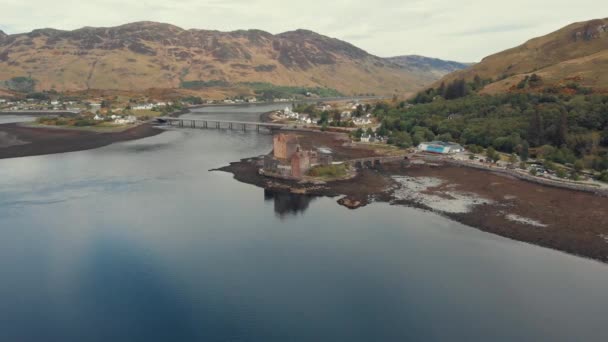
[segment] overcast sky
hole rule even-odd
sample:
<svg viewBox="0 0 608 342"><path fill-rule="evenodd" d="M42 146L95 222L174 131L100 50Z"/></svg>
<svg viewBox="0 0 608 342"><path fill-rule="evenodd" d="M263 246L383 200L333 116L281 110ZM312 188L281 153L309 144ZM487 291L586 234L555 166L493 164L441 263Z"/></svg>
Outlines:
<svg viewBox="0 0 608 342"><path fill-rule="evenodd" d="M384 57L407 54L416 54L467 62L477 61L487 55L521 44L530 38L548 33L573 22L608 17L608 1L596 0L466 0L462 1L446 0L193 0L13 0L0 0L0 29L10 34L28 32L36 28L76 29L85 26L113 26L135 21L149 20L169 23L185 28L228 30L256 28L274 33L303 28L348 41L376 55Z"/></svg>

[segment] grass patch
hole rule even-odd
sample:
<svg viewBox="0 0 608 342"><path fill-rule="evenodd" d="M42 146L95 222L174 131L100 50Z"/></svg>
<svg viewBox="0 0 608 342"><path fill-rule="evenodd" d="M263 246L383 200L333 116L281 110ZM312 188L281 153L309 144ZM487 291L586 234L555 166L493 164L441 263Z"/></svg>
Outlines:
<svg viewBox="0 0 608 342"><path fill-rule="evenodd" d="M134 115L135 116L139 118L142 117L157 117L162 115L161 111L145 110L131 110L128 114Z"/></svg>
<svg viewBox="0 0 608 342"><path fill-rule="evenodd" d="M118 125L111 121L97 121L87 117L40 117L35 122L29 123L28 126L37 127L46 127L50 128L54 127L64 129L70 129L101 132L119 132L134 126L133 124Z"/></svg>
<svg viewBox="0 0 608 342"><path fill-rule="evenodd" d="M328 179L339 178L344 178L347 174L347 166L344 164L337 164L339 165L316 166L312 168L308 171L308 175L312 177L324 178Z"/></svg>
<svg viewBox="0 0 608 342"><path fill-rule="evenodd" d="M227 87L231 85L227 81L219 80L213 80L205 81L200 80L196 81L182 81L180 87L186 89L199 89L215 87Z"/></svg>

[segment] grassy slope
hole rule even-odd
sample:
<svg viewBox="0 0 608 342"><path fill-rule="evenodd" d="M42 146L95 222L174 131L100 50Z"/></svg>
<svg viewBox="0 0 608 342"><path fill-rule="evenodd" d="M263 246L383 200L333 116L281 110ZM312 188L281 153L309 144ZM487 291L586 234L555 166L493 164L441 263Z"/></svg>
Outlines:
<svg viewBox="0 0 608 342"><path fill-rule="evenodd" d="M608 32L602 32L596 37L589 39L575 38L576 34L587 31L591 32L600 26L608 24L608 19L600 19L586 22L575 23L542 37L535 38L520 46L486 57L479 63L468 69L453 73L445 77L442 81L448 82L458 78L464 78L471 81L476 74L485 79L491 78L495 80L507 76L504 80L495 83L487 87L486 92L493 93L504 91L515 85L526 75L533 73L541 75L547 84L556 84L577 76L581 78L579 84L604 90L608 88L608 77L606 72L608 68L608 57L607 53L608 41Z"/></svg>

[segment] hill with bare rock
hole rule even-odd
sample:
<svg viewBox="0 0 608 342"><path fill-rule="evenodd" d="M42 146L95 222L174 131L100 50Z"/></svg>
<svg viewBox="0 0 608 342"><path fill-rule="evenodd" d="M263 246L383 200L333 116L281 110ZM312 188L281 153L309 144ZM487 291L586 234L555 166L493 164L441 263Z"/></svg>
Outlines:
<svg viewBox="0 0 608 342"><path fill-rule="evenodd" d="M427 79L345 42L305 30L298 30L275 35L259 30L225 32L201 30L186 30L172 25L152 22L138 22L116 27L104 28L86 27L72 31L41 29L22 34L0 35L0 84L10 84L12 79L28 77L34 80L36 91L54 89L58 91L97 89L143 90L151 88L212 88L246 84L253 82L284 86L296 86L330 88L345 94L401 94L415 91L426 85Z"/></svg>
<svg viewBox="0 0 608 342"><path fill-rule="evenodd" d="M483 88L482 93L498 93L530 88L528 80L535 74L536 81L532 88L545 89L549 87L562 87L571 84L599 91L608 91L608 19L598 19L585 22L574 23L547 35L533 39L517 47L486 57L479 63L465 70L455 72L446 76L437 85L443 82L447 84L459 79L471 82L474 78L492 81Z"/></svg>

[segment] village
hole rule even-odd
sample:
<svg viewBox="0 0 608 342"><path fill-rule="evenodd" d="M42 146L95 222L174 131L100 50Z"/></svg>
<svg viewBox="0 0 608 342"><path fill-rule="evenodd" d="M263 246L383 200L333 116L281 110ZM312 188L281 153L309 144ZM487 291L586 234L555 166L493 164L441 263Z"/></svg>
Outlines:
<svg viewBox="0 0 608 342"><path fill-rule="evenodd" d="M72 98L63 96L58 94L52 95L45 93L36 93L24 98L0 98L0 113L11 114L34 115L38 116L37 123L52 126L76 126L80 127L89 126L129 126L140 122L144 122L152 118L170 114L191 107L203 105L228 105L253 103L258 103L258 97L233 97L220 100L205 100L199 97L189 96L183 97L170 101L144 97L132 97L116 96L112 97ZM288 102L294 99L275 99L274 102Z"/></svg>
<svg viewBox="0 0 608 342"><path fill-rule="evenodd" d="M162 113L164 108L169 108L177 104L185 106L212 105L254 104L263 102L263 99L254 96L242 97L244 96L227 97L223 99L206 99L196 96L183 96L170 100L162 99L162 100L144 96L108 96L94 97L66 96L59 94L35 93L22 97L0 97L0 112L20 112L37 111L82 113L87 112L94 114L105 114L104 108L116 111L131 111L155 115L150 112ZM277 103L287 103L295 100L295 98L276 98L271 101Z"/></svg>

